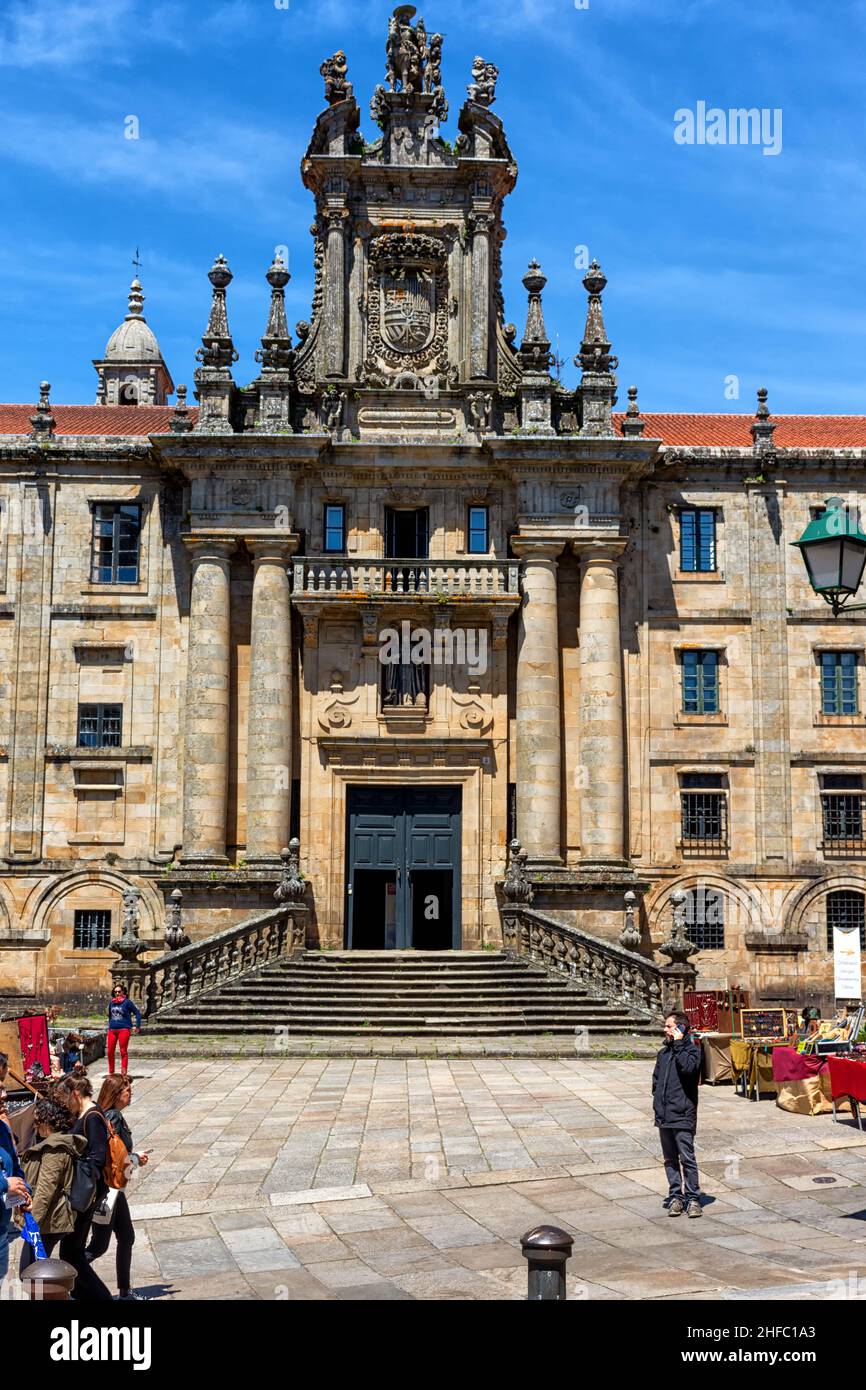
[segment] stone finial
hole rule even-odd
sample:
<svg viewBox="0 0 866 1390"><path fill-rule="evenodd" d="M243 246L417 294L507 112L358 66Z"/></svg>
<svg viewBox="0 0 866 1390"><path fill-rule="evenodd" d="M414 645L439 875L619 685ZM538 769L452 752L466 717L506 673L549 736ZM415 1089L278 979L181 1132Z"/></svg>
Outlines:
<svg viewBox="0 0 866 1390"><path fill-rule="evenodd" d="M280 857L283 862L282 878L274 894L276 901L281 904L297 902L303 897L305 885L300 873L299 863L300 859L300 840L295 836L290 842L289 846L280 851Z"/></svg>
<svg viewBox="0 0 866 1390"><path fill-rule="evenodd" d="M197 350L196 357L205 367L218 368L228 368L239 358L234 346L227 321L226 290L234 277L223 255L218 255L207 275L213 287L211 308L208 323L202 339L202 347Z"/></svg>
<svg viewBox="0 0 866 1390"><path fill-rule="evenodd" d="M255 360L261 362L265 370L286 370L291 366L293 350L285 313L285 288L291 277L288 268L278 253L265 275L271 287L271 298L268 322L265 333L261 340L262 347L255 352Z"/></svg>
<svg viewBox="0 0 866 1390"><path fill-rule="evenodd" d="M495 102L495 89L500 70L494 64L487 62L479 56L475 56L472 67L472 83L466 88L470 99L481 105L489 107Z"/></svg>
<svg viewBox="0 0 866 1390"><path fill-rule="evenodd" d="M754 450L758 453L768 453L774 450L773 437L776 424L772 421L767 403L768 392L766 387L762 387L757 390L757 406L755 416L750 431L752 437Z"/></svg>
<svg viewBox="0 0 866 1390"><path fill-rule="evenodd" d="M550 344L544 320L542 301L542 293L547 281L538 261L533 259L530 263L522 282L528 293L528 304L526 324L519 355L525 370L547 375L550 363Z"/></svg>
<svg viewBox="0 0 866 1390"><path fill-rule="evenodd" d="M138 922L140 907L141 890L130 883L122 892L123 910L123 923L120 937L110 943L109 949L114 952L126 963L134 963L139 955L148 948L138 935Z"/></svg>
<svg viewBox="0 0 866 1390"><path fill-rule="evenodd" d="M608 282L597 260L593 260L583 279L583 284L589 296L584 336L580 350L575 359L575 364L583 368L584 372L609 372L618 366L618 360L610 354L610 346L603 318L602 294Z"/></svg>
<svg viewBox="0 0 866 1390"><path fill-rule="evenodd" d="M128 318L142 317L143 313L144 294L140 281L135 277L130 286L128 304Z"/></svg>
<svg viewBox="0 0 866 1390"><path fill-rule="evenodd" d="M183 384L179 384L176 391L176 401L170 421L170 428L173 433L179 434L189 432L193 429L193 422L190 416L187 404L187 387Z"/></svg>
<svg viewBox="0 0 866 1390"><path fill-rule="evenodd" d="M624 893L625 915L625 921L619 939L621 945L627 950L636 951L640 945L641 938L640 931L635 922L635 915L637 904L637 896L633 890L629 889Z"/></svg>
<svg viewBox="0 0 866 1390"><path fill-rule="evenodd" d="M164 935L165 943L169 950L176 950L191 943L189 937L184 933L181 922L182 910L182 891L176 887L171 894L166 912Z"/></svg>
<svg viewBox="0 0 866 1390"><path fill-rule="evenodd" d="M353 88L347 81L347 62L346 55L342 50L338 50L335 54L324 60L319 70L325 81L325 96L329 105L334 105L352 96Z"/></svg>
<svg viewBox="0 0 866 1390"><path fill-rule="evenodd" d="M672 965L682 965L700 949L686 936L685 908L686 894L679 889L671 894L671 901L673 920L673 926L670 938L658 948L661 953L669 957Z"/></svg>
<svg viewBox="0 0 866 1390"><path fill-rule="evenodd" d="M507 871L503 884L503 895L510 904L531 904L534 894L534 890L527 869L527 851L523 849L519 840L513 839L509 845L509 859Z"/></svg>
<svg viewBox="0 0 866 1390"><path fill-rule="evenodd" d="M644 431L645 423L641 415L637 400L638 388L633 385L628 387L628 398L629 402L625 417L622 422L622 433L627 436L640 436Z"/></svg>
<svg viewBox="0 0 866 1390"><path fill-rule="evenodd" d="M597 260L593 260L583 279L583 284L589 296L583 342L573 362L583 370L578 392L581 421L580 434L587 436L609 435L613 433L612 413L616 400L616 379L613 374L618 365L618 359L613 355L604 322L601 297L607 281Z"/></svg>
<svg viewBox="0 0 866 1390"><path fill-rule="evenodd" d="M54 437L56 423L50 406L50 383L43 381L40 385L40 394L35 413L30 419L32 430L30 438L35 441L47 441Z"/></svg>

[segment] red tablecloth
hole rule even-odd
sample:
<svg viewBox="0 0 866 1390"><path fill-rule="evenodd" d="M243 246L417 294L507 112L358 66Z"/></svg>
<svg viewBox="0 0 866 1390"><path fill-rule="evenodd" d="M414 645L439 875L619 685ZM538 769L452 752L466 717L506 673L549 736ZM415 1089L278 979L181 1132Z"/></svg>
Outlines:
<svg viewBox="0 0 866 1390"><path fill-rule="evenodd" d="M834 1098L841 1096L851 1096L859 1102L866 1103L866 1063L854 1061L841 1057L831 1055L826 1058L829 1068L831 1091Z"/></svg>
<svg viewBox="0 0 866 1390"><path fill-rule="evenodd" d="M773 1050L772 1062L773 1070L773 1080L781 1082L803 1080L828 1071L828 1058L824 1056L801 1054L789 1047L778 1047Z"/></svg>

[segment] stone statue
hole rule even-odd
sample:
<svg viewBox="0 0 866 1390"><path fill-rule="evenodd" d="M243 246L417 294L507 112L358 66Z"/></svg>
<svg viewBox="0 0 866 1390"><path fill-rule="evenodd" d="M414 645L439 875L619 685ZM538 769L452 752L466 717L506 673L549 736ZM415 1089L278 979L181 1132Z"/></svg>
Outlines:
<svg viewBox="0 0 866 1390"><path fill-rule="evenodd" d="M441 70L443 35L435 32L429 39L427 66L424 75L424 92L431 93L441 87Z"/></svg>
<svg viewBox="0 0 866 1390"><path fill-rule="evenodd" d="M346 392L332 392L326 394L323 399L323 407L325 418L325 427L331 434L336 434L341 425L346 399Z"/></svg>
<svg viewBox="0 0 866 1390"><path fill-rule="evenodd" d="M340 50L321 64L320 71L325 80L325 97L329 104L333 105L346 99L352 94L352 87L346 82L347 72L347 60L344 52Z"/></svg>
<svg viewBox="0 0 866 1390"><path fill-rule="evenodd" d="M304 896L304 882L300 873L299 862L300 841L296 837L291 840L289 846L280 851L280 857L283 862L283 867L281 880L274 894L275 899L279 904L296 903Z"/></svg>
<svg viewBox="0 0 866 1390"><path fill-rule="evenodd" d="M401 90L408 96L420 89L422 69L427 46L425 29L421 20L417 29L412 29L411 20L417 9L411 5L402 5L395 10L389 22L389 33L386 49L387 59L386 74L390 92Z"/></svg>
<svg viewBox="0 0 866 1390"><path fill-rule="evenodd" d="M370 111L371 119L383 130L387 113L387 106L385 88L381 83L375 87L370 106Z"/></svg>
<svg viewBox="0 0 866 1390"><path fill-rule="evenodd" d="M467 88L470 99L481 105L489 106L495 102L495 88L499 73L499 69L494 64L486 62L482 57L476 56L473 63L472 70L473 81Z"/></svg>
<svg viewBox="0 0 866 1390"><path fill-rule="evenodd" d="M491 423L493 400L492 393L479 390L468 395L468 402L472 426L477 433L481 434L489 431Z"/></svg>

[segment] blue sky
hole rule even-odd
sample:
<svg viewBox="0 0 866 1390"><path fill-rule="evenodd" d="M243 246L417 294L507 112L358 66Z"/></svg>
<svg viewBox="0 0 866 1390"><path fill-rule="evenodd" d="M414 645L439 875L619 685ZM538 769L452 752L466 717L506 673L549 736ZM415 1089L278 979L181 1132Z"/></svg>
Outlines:
<svg viewBox="0 0 866 1390"><path fill-rule="evenodd" d="M529 257L538 256L549 279L544 301L548 328L573 383L586 301L574 249L586 245L608 274L605 319L620 362L620 407L628 384L637 383L643 410L752 411L756 386L767 384L773 411L866 413L866 128L862 56L866 39L866 0L591 0L579 10L573 0L431 0L418 6L429 30L445 32L443 75L452 113L443 134L452 139L476 52L501 68L495 111L502 118L521 173L506 208L504 280L507 314L522 329L526 303L521 281ZM1 0L0 19L0 399L35 402L39 379L51 380L53 402L92 402L97 378L91 363L123 316L134 248L140 246L147 314L176 382L190 383L209 304L208 270L215 254L224 252L236 276L229 292L229 320L240 355L235 380L244 384L257 374L253 356L266 323L268 288L263 277L276 245L288 245L293 278L286 294L290 324L310 314L313 199L300 184L299 165L324 96L318 64L340 46L346 51L366 137L378 135L367 114L372 88L382 79L389 4L372 0ZM773 158L754 145L680 145L674 141L675 111L707 107L759 107L782 111L782 150ZM125 120L138 118L140 139L125 139ZM725 398L728 377L739 378L740 400Z"/></svg>

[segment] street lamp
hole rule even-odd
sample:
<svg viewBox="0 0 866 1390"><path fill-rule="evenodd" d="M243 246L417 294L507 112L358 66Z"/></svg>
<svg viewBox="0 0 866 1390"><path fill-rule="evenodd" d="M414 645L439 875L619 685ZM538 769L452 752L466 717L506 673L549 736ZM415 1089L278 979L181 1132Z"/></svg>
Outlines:
<svg viewBox="0 0 866 1390"><path fill-rule="evenodd" d="M840 497L827 498L823 514L809 523L799 540L792 543L800 549L813 590L831 606L834 618L841 613L866 609L866 604L846 604L847 600L857 593L866 563L866 535L860 528L858 519Z"/></svg>

